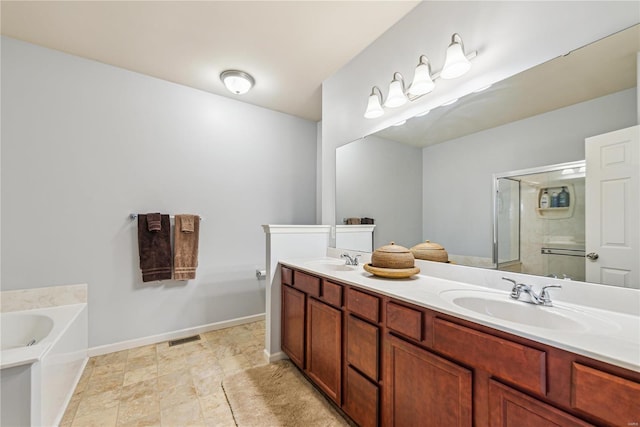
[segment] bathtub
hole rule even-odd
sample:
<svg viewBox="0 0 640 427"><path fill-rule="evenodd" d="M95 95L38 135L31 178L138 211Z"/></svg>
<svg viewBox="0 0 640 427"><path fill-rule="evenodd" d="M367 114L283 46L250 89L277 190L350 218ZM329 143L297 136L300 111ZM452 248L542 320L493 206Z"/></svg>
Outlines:
<svg viewBox="0 0 640 427"><path fill-rule="evenodd" d="M2 408L0 422L1 426L51 426L58 425L87 361L88 333L87 303L82 303L4 313L0 313L0 360L1 404Z"/></svg>

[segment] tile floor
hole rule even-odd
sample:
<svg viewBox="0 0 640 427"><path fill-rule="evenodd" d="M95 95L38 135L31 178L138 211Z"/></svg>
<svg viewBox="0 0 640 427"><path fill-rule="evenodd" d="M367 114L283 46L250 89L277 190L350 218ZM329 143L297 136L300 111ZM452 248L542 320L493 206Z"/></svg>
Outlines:
<svg viewBox="0 0 640 427"><path fill-rule="evenodd" d="M221 386L223 376L266 363L263 352L265 328L264 321L261 321L201 334L201 340L171 347L166 342L94 357L89 360L59 427L156 426L164 427L187 426L227 426L232 427L236 425Z"/></svg>

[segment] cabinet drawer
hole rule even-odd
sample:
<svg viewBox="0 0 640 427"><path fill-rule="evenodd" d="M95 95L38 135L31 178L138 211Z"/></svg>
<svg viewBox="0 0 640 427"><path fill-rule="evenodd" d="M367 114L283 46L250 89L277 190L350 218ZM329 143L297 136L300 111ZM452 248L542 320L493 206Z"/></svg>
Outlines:
<svg viewBox="0 0 640 427"><path fill-rule="evenodd" d="M322 299L329 304L338 307L342 307L342 293L343 289L342 286L325 280L323 280L323 284Z"/></svg>
<svg viewBox="0 0 640 427"><path fill-rule="evenodd" d="M386 325L389 329L402 334L417 341L421 341L423 336L422 331L423 320L422 312L417 310L389 302L386 306Z"/></svg>
<svg viewBox="0 0 640 427"><path fill-rule="evenodd" d="M353 366L374 381L378 381L379 377L379 366L378 362L379 348L379 328L349 314L347 318L347 350L346 355L347 363Z"/></svg>
<svg viewBox="0 0 640 427"><path fill-rule="evenodd" d="M638 425L640 421L640 384L578 363L572 363L572 380L571 403L573 408L597 417L611 424L624 426L629 425Z"/></svg>
<svg viewBox="0 0 640 427"><path fill-rule="evenodd" d="M380 301L377 297L349 288L347 291L347 309L353 313L360 315L362 317L375 323L379 323L379 309Z"/></svg>
<svg viewBox="0 0 640 427"><path fill-rule="evenodd" d="M320 297L320 279L316 277L303 273L299 271L294 271L293 282L293 286L308 294L316 297Z"/></svg>
<svg viewBox="0 0 640 427"><path fill-rule="evenodd" d="M440 319L435 319L434 336L434 349L461 362L486 371L495 376L531 391L542 395L546 395L546 353L542 351L465 327Z"/></svg>
<svg viewBox="0 0 640 427"><path fill-rule="evenodd" d="M292 286L293 284L293 272L290 268L283 266L281 268L281 283L284 284Z"/></svg>
<svg viewBox="0 0 640 427"><path fill-rule="evenodd" d="M346 373L344 411L361 427L377 427L379 391L378 387L350 367L348 367Z"/></svg>

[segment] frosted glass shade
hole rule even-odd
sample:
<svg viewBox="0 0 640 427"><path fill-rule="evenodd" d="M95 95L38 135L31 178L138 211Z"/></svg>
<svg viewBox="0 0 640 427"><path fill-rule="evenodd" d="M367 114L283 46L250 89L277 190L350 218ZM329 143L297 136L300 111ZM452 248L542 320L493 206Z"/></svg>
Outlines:
<svg viewBox="0 0 640 427"><path fill-rule="evenodd" d="M221 73L220 77L223 83L227 89L231 92L235 94L243 94L247 92L251 89L254 84L254 80L252 76L244 72L235 70L228 70Z"/></svg>
<svg viewBox="0 0 640 427"><path fill-rule="evenodd" d="M461 43L453 41L448 47L446 53L445 63L440 75L441 78L446 79L451 79L459 77L466 73L470 69L471 65L470 61L466 57Z"/></svg>
<svg viewBox="0 0 640 427"><path fill-rule="evenodd" d="M435 85L430 75L430 70L428 64L420 63L416 68L413 81L409 89L409 95L414 96L420 96L426 94L430 92L434 89Z"/></svg>
<svg viewBox="0 0 640 427"><path fill-rule="evenodd" d="M380 97L376 93L372 93L369 97L367 107L365 112L364 117L368 119L376 118L382 116L384 112L380 102Z"/></svg>
<svg viewBox="0 0 640 427"><path fill-rule="evenodd" d="M385 107L395 108L404 105L408 100L404 92L404 86L402 80L394 79L390 84L389 88L389 92L384 104Z"/></svg>

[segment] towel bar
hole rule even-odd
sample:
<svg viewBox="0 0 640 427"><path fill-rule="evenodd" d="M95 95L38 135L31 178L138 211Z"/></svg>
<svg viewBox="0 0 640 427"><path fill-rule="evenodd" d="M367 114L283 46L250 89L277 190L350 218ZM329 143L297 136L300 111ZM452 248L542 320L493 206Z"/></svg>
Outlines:
<svg viewBox="0 0 640 427"><path fill-rule="evenodd" d="M138 215L139 214L134 213L130 213L129 216L130 220L134 220L137 219ZM174 220L175 218L175 216L174 215L170 215L170 220ZM203 219L200 215L199 218L202 222Z"/></svg>

